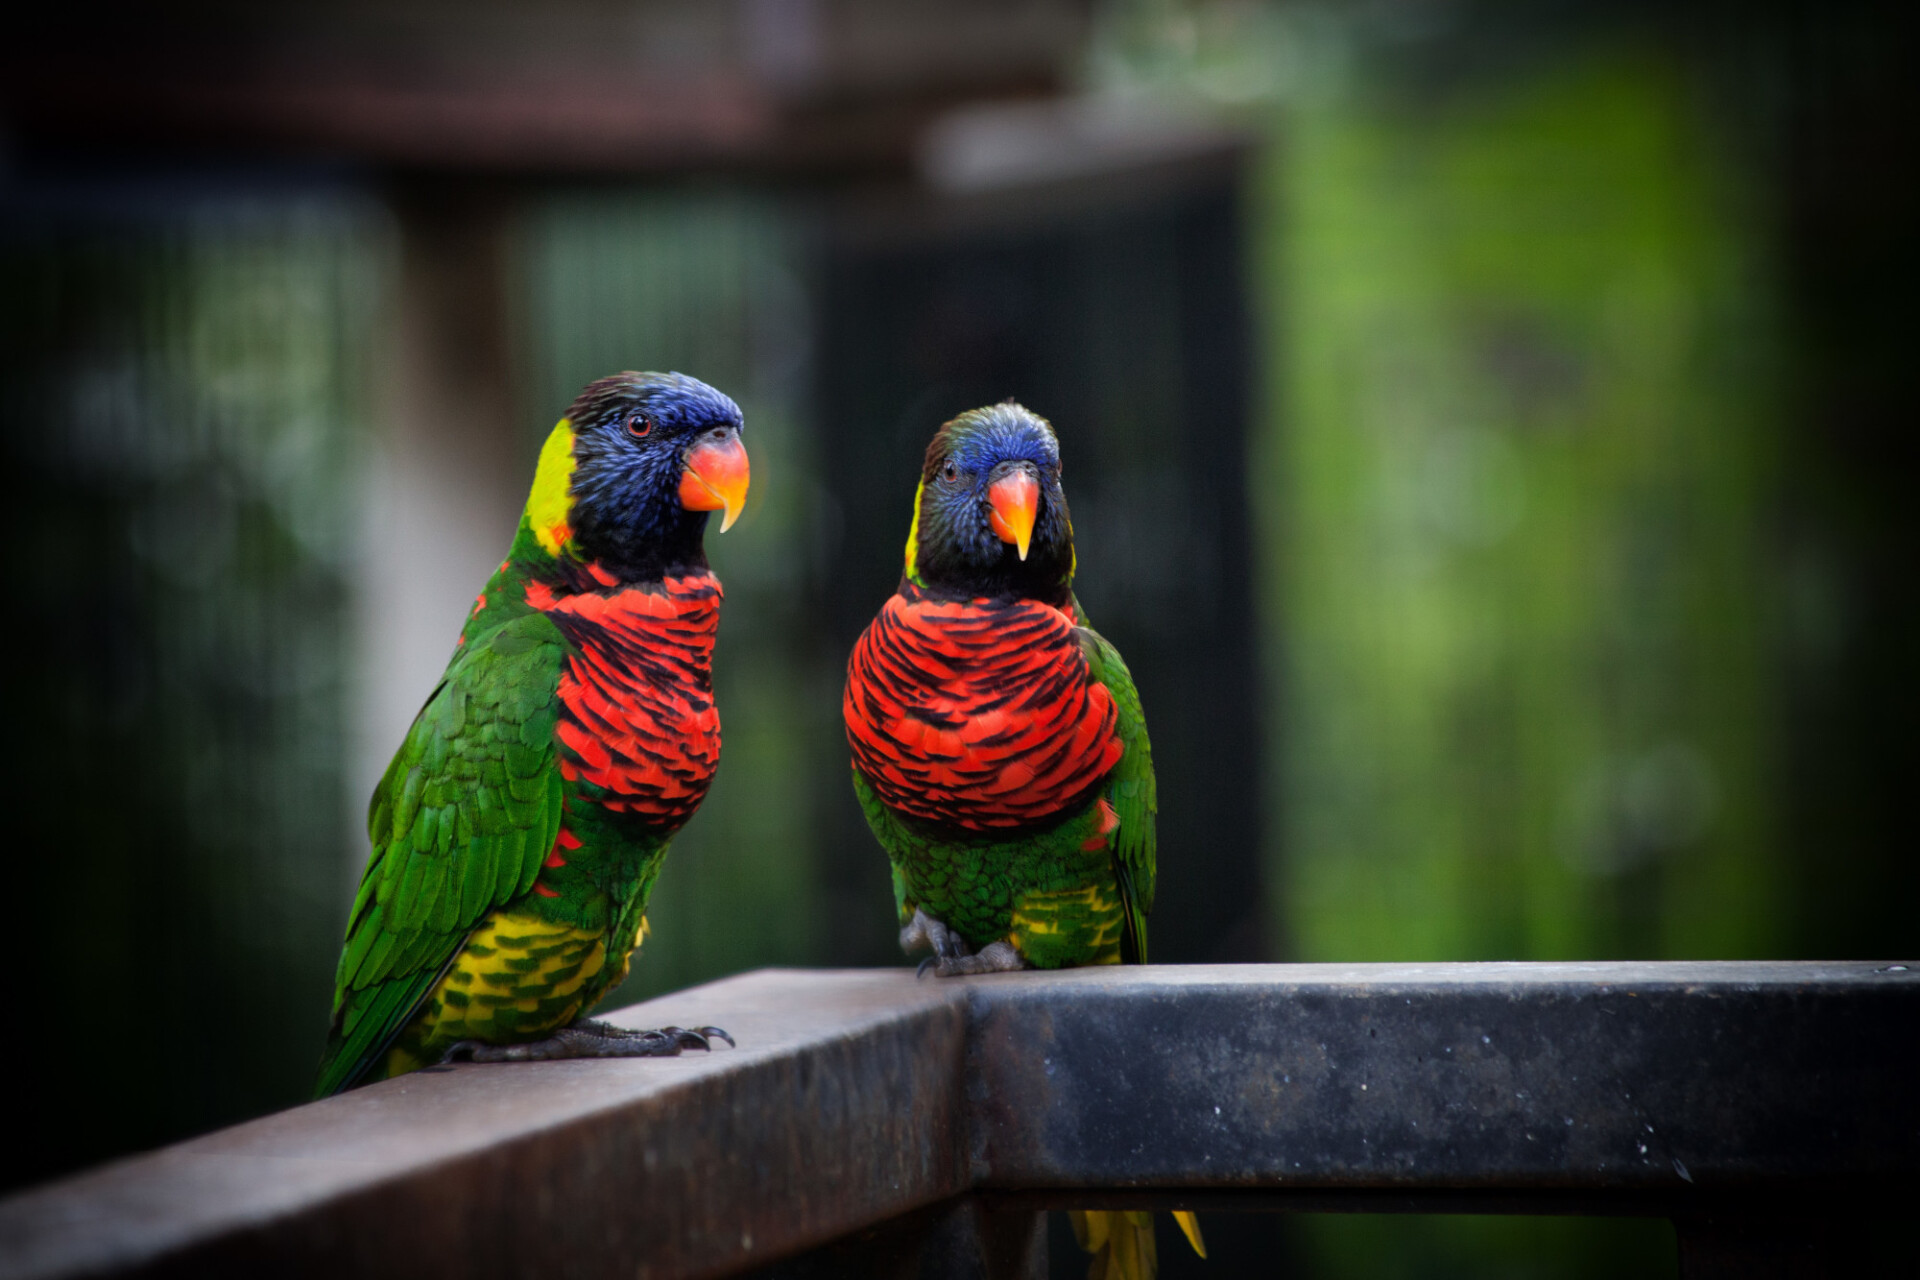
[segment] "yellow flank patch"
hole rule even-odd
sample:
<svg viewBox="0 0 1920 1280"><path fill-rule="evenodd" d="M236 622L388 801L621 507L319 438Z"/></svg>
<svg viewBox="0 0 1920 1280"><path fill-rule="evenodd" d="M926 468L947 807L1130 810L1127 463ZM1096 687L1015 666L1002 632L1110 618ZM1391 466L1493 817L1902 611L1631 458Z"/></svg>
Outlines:
<svg viewBox="0 0 1920 1280"><path fill-rule="evenodd" d="M496 911L474 932L430 995L416 1019L389 1054L389 1074L394 1073L402 1057L436 1059L449 1044L468 1039L500 1043L536 1039L572 1022L608 985L597 979L608 963L605 935L523 914ZM626 955L621 955L615 965L624 970Z"/></svg>
<svg viewBox="0 0 1920 1280"><path fill-rule="evenodd" d="M647 918L643 915L628 948L609 958L609 965L606 976L600 985L603 991L611 991L625 981L629 973L632 954L643 944L650 931Z"/></svg>
<svg viewBox="0 0 1920 1280"><path fill-rule="evenodd" d="M917 572L917 535L921 501L925 485L916 488L914 503L913 516L905 548L905 575L909 580L918 581Z"/></svg>
<svg viewBox="0 0 1920 1280"><path fill-rule="evenodd" d="M1024 957L1039 967L1119 963L1121 959L1120 940L1125 918L1115 886L1097 883L1075 889L1028 893L1019 898L1011 918L1010 938Z"/></svg>
<svg viewBox="0 0 1920 1280"><path fill-rule="evenodd" d="M542 448L533 485L526 508L528 522L540 544L552 555L558 555L561 547L571 536L570 519L572 501L570 487L575 461L573 451L574 436L569 419L563 418L556 425Z"/></svg>
<svg viewBox="0 0 1920 1280"><path fill-rule="evenodd" d="M397 1044L387 1052L383 1078L390 1078L410 1072L432 1064L427 1060L411 1050Z"/></svg>

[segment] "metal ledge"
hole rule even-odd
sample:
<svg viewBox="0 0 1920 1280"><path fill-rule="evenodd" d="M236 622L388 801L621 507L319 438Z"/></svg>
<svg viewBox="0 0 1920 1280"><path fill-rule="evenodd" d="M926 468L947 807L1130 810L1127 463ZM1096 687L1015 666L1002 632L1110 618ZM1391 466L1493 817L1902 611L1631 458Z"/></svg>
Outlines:
<svg viewBox="0 0 1920 1280"><path fill-rule="evenodd" d="M1386 966L1244 966L1079 971L975 992L969 1070L976 1119L973 1172L981 1187L1426 1188L1624 1190L1911 1175L1920 1170L1920 1103L1901 1064L1920 1050L1920 977L1879 964L1676 963Z"/></svg>
<svg viewBox="0 0 1920 1280"><path fill-rule="evenodd" d="M684 1276L736 1273L979 1190L1004 1203L1080 1203L1090 1191L1141 1202L1395 1209L1533 1204L1574 1212L1697 1213L1782 1197L1821 1205L1866 1186L1897 1194L1920 1185L1920 1092L1910 1088L1920 1039L1920 974L1881 963L1157 966L917 982L908 971L752 973L621 1011L626 1025L722 1024L742 1048L674 1059L438 1068L239 1126L0 1201L0 1277L242 1274Z"/></svg>

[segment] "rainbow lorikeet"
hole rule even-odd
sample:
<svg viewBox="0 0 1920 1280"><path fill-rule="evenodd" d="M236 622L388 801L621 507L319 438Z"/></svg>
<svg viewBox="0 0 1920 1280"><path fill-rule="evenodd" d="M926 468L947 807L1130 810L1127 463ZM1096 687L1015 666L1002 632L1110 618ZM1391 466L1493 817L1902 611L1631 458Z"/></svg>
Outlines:
<svg viewBox="0 0 1920 1280"><path fill-rule="evenodd" d="M703 800L718 760L721 737L709 670L722 593L702 550L709 512L724 511L723 532L738 517L750 479L739 407L724 394L683 374L623 373L587 385L547 439L510 552L477 598L449 664L373 794L368 818L372 852L353 905L337 973L332 1023L315 1093L321 1096L461 1055L483 1061L674 1054L726 1035L716 1028L627 1031L581 1017L628 974L630 955L647 932L646 906L670 840Z"/></svg>
<svg viewBox="0 0 1920 1280"><path fill-rule="evenodd" d="M843 703L857 797L891 864L903 949L932 948L927 965L941 976L1147 960L1147 916L1154 901L1156 785L1141 700L1121 654L1091 627L1072 590L1075 556L1057 439L1047 421L1010 401L960 415L939 429L925 455L900 584L851 652ZM1153 1275L1155 1260L1150 1215L1102 1211L1075 1215L1076 1234L1095 1257L1094 1276ZM1176 1215L1196 1249L1204 1252L1191 1214Z"/></svg>

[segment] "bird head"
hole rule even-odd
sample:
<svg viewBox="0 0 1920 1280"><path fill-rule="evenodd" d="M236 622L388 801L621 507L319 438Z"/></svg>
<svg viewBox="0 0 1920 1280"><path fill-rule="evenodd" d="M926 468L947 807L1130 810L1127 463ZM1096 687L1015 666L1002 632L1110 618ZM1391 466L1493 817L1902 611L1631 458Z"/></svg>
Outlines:
<svg viewBox="0 0 1920 1280"><path fill-rule="evenodd" d="M1059 443L1047 421L1011 400L962 414L941 427L927 449L906 555L907 578L925 586L972 594L1023 596L1057 602L1067 597L1073 573L1072 528L1062 487Z"/></svg>
<svg viewBox="0 0 1920 1280"><path fill-rule="evenodd" d="M704 564L702 541L709 511L723 511L722 533L740 516L749 484L749 463L741 438L743 415L733 400L704 383L681 374L624 372L589 383L551 433L542 453L526 516L534 535L549 554L558 556L564 546L585 559L601 561L631 577Z"/></svg>

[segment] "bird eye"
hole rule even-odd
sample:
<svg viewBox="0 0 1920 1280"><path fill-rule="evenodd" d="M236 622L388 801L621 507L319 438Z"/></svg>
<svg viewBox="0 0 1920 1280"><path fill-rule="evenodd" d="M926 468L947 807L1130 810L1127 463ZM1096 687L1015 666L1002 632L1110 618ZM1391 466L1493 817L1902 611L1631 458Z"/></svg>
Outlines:
<svg viewBox="0 0 1920 1280"><path fill-rule="evenodd" d="M634 413L626 419L626 430L635 439L648 437L653 428L653 423L644 413Z"/></svg>
<svg viewBox="0 0 1920 1280"><path fill-rule="evenodd" d="M950 461L945 466L942 473L944 480L949 483L955 483L959 478L959 470L956 464Z"/></svg>

